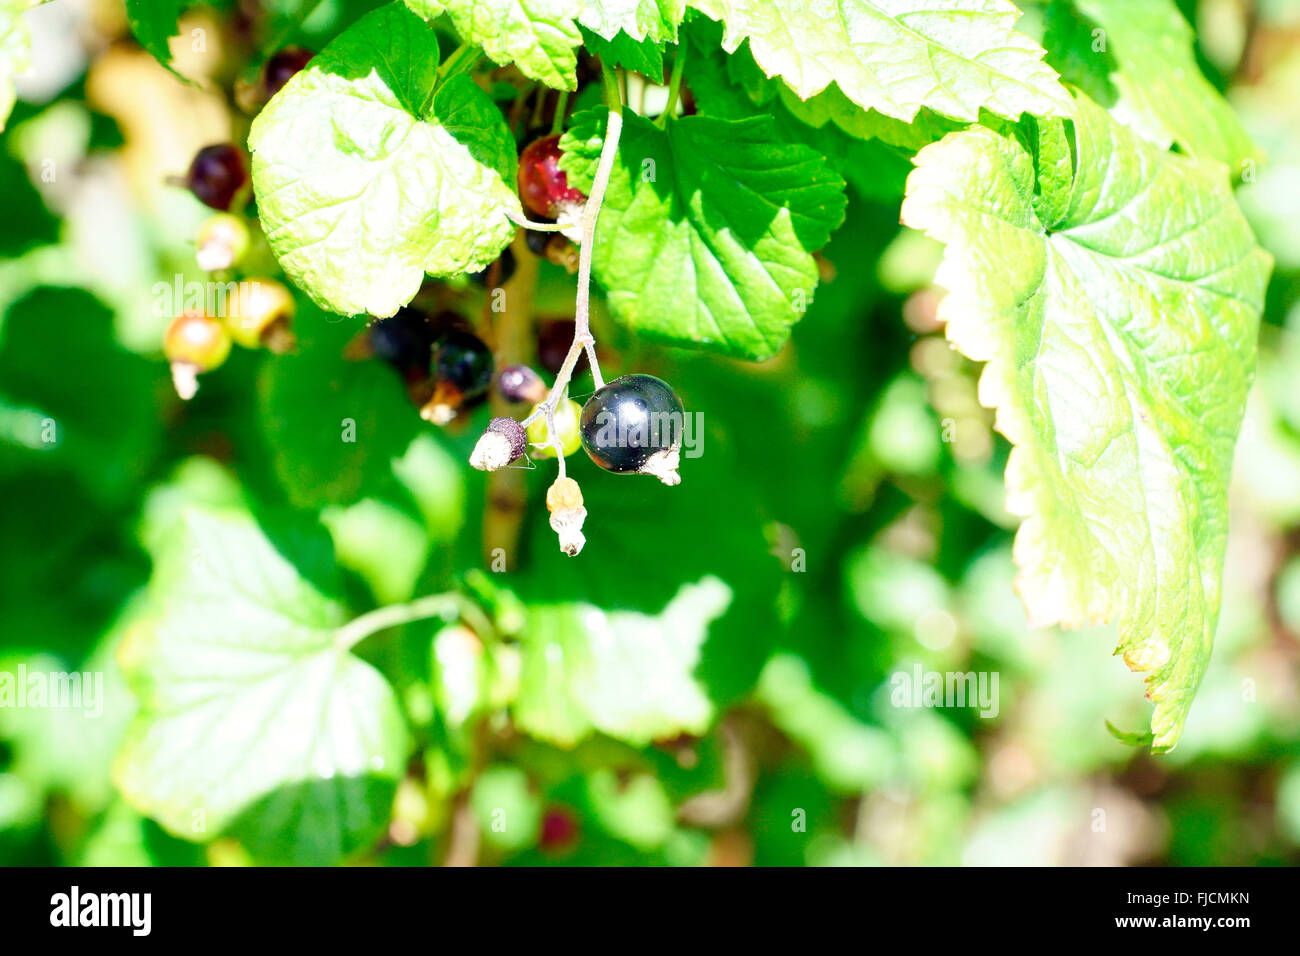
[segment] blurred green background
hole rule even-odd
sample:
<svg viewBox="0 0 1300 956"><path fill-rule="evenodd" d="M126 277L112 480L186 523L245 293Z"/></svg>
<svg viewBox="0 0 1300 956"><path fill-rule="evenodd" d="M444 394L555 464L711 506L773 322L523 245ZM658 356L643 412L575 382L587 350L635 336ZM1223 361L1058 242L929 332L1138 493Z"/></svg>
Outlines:
<svg viewBox="0 0 1300 956"><path fill-rule="evenodd" d="M171 835L120 797L110 767L137 704L117 667L122 639L149 624L148 580L190 502L301 512L329 529L351 612L454 588L467 589L512 641L493 644L463 625L414 624L376 636L359 649L395 686L417 746L384 826L344 858L383 866L437 862L694 865L957 864L1280 864L1300 862L1300 77L1300 5L1286 0L1184 2L1205 75L1230 98L1265 157L1238 194L1261 241L1275 256L1257 381L1237 456L1222 616L1212 663L1177 751L1155 759L1106 730L1142 731L1150 714L1139 679L1112 655L1114 631L1030 630L1012 587L1012 522L1001 507L1006 445L975 398L976 369L948 348L935 321L937 247L898 226L898 202L852 194L847 222L821 256L826 280L783 354L759 366L642 345L597 318L606 377L635 369L666 377L705 423L704 456L684 461L680 489L603 475L582 456L570 462L589 508L587 551L573 561L558 554L541 502L553 464L523 475L529 509L500 574L484 553L485 478L464 464L488 410L442 431L420 422L390 372L340 359L358 323L323 314L300 296L298 354L283 359L239 349L187 405L174 396L158 343L171 316L156 309L156 282L200 281L192 240L207 211L165 177L183 172L198 146L244 135L248 124L218 87L245 69L248 9L264 7L293 24L297 3L218 4L190 12L181 35L203 29L206 49L177 68L208 83L183 85L130 40L120 2L59 0L28 15L35 47L0 157L0 670L103 672L106 704L98 720L55 709L0 707L0 864L224 864L283 859L266 834L193 843ZM648 691L703 710L700 733L663 735L639 714L624 714L626 733L593 733L546 665L582 635L590 605L626 615L644 644L596 664L609 708ZM999 674L999 713L891 706L891 675L923 669ZM518 247L534 320L571 314L572 277ZM662 611L685 585L722 581L733 596L725 615L691 644L690 625ZM312 45L373 4L326 0L303 26L280 35ZM344 470L318 423L357 419L361 455ZM471 317L483 312L482 292L455 282L435 293ZM652 674L671 641L686 641L687 673ZM1042 5L1025 4L1025 31L1040 29ZM41 439L45 421L57 422L58 440ZM499 810L521 825L493 829Z"/></svg>

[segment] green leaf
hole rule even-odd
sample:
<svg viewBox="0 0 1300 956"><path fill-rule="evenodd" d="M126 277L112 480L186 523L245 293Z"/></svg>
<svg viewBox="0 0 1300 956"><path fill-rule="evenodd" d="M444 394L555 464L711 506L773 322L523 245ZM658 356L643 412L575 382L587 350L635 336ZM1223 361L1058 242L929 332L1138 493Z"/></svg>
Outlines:
<svg viewBox="0 0 1300 956"><path fill-rule="evenodd" d="M161 438L160 399L166 391L164 367L123 349L113 337L113 315L100 301L84 290L39 286L9 308L4 317L0 353L0 474L67 472L78 477L90 495L105 501L121 500L144 480L157 454Z"/></svg>
<svg viewBox="0 0 1300 956"><path fill-rule="evenodd" d="M768 76L779 76L804 100L835 83L854 104L909 123L922 107L959 120L977 121L981 110L1014 119L1022 113L1057 115L1068 110L1068 99L1054 72L1042 62L1043 49L1014 29L1019 11L1007 0L824 0L811 6L804 0L690 0L691 5L725 25L723 47L731 53L747 38L755 60Z"/></svg>
<svg viewBox="0 0 1300 956"><path fill-rule="evenodd" d="M25 71L30 64L30 36L23 18L23 13L46 0L0 0L0 132L3 132L16 101L13 78Z"/></svg>
<svg viewBox="0 0 1300 956"><path fill-rule="evenodd" d="M782 140L803 143L824 156L828 165L866 198L893 203L901 201L905 179L911 169L910 154L955 127L943 120L943 128L931 131L920 113L915 124L906 124L860 108L844 99L856 119L853 134L817 111L830 102L831 94L843 98L833 87L804 103L781 83L767 78L753 61L745 44L729 57L720 47L721 26L704 18L696 18L687 31L691 47L687 60L686 79L700 114L727 119L739 119L770 115ZM893 148L898 141L906 144L906 150Z"/></svg>
<svg viewBox="0 0 1300 956"><path fill-rule="evenodd" d="M1063 0L1058 0L1049 9L1045 42L1051 60L1068 80L1108 107L1114 118L1163 148L1175 144L1187 154L1228 162L1239 175L1241 162L1255 154L1253 145L1229 104L1202 75L1195 58L1193 32L1172 0L1144 0L1139 4L1124 0L1070 0L1077 13Z"/></svg>
<svg viewBox="0 0 1300 956"><path fill-rule="evenodd" d="M678 27L685 13L685 0L470 0L406 0L407 5L428 20L445 13L463 41L479 45L487 56L500 65L513 65L527 76L555 88L572 90L577 88L575 48L583 43L603 58L643 73L652 49L657 52L662 42L676 42ZM578 27L591 31L585 38Z"/></svg>
<svg viewBox="0 0 1300 956"><path fill-rule="evenodd" d="M305 310L298 316L299 344L297 351L263 365L258 382L259 421L266 438L275 473L293 505L305 508L352 504L363 496L386 490L393 484L393 461L404 453L423 425L396 372L378 360L350 361L343 357L344 347L359 330L352 322L330 321L314 310Z"/></svg>
<svg viewBox="0 0 1300 956"><path fill-rule="evenodd" d="M1270 264L1236 207L1222 166L1165 153L1114 122L1103 109L1081 95L1074 118L1076 169L1067 203L1038 201L1036 188L1060 181L1059 161L1048 150L1046 170L1021 138L982 127L952 134L917 155L902 219L948 245L936 282L951 291L941 310L950 340L971 359L989 363L980 381L981 401L997 409L997 426L1015 445L1007 466L1008 509L1024 519L1015 541L1019 589L1034 625L1116 623L1120 630L1119 650L1132 669L1147 673L1155 750L1174 747L1210 655L1219 606L1233 448L1254 366L1259 317Z"/></svg>
<svg viewBox="0 0 1300 956"><path fill-rule="evenodd" d="M628 114L599 223L592 267L616 318L640 334L674 344L696 346L751 359L764 359L778 352L811 298L819 276L812 252L822 246L844 217L844 182L807 146L781 141L770 118L757 117L733 122L700 115L671 120L664 131L635 114ZM607 113L603 108L579 114L562 141L562 165L579 188L588 189L600 151Z"/></svg>
<svg viewBox="0 0 1300 956"><path fill-rule="evenodd" d="M686 0L588 0L582 4L582 11L578 18L580 24L606 40L611 40L620 30L636 41L647 40L657 43L676 42L678 29L686 13Z"/></svg>
<svg viewBox="0 0 1300 956"><path fill-rule="evenodd" d="M583 33L584 44L589 51L599 57L602 63L609 67L620 67L642 74L659 83L664 76L663 52L659 44L651 39L637 40L620 31L611 39L606 39L584 28Z"/></svg>
<svg viewBox="0 0 1300 956"><path fill-rule="evenodd" d="M332 566L328 539L318 526L306 535L294 526L260 526L247 512L190 510L169 554L159 561L152 587L157 609L152 624L133 633L118 654L142 706L115 766L115 781L130 804L178 836L203 843L225 832L237 836L259 860L307 865L332 862L373 840L385 822L409 751L409 738L392 688L374 668L335 645L336 627L343 622L343 608L329 595Z"/></svg>
<svg viewBox="0 0 1300 956"><path fill-rule="evenodd" d="M499 110L467 75L456 76L434 87L439 49L435 32L401 4L393 3L359 20L291 79L254 121L249 139L253 180L263 228L286 273L323 307L345 314L391 315L414 296L426 272L437 275L479 271L496 259L516 231L506 215L521 211L514 189L515 146Z"/></svg>
<svg viewBox="0 0 1300 956"><path fill-rule="evenodd" d="M726 611L732 600L732 590L714 576L696 582L684 584L658 616L622 610L609 611L584 603L530 606L522 643L523 659L519 691L513 711L517 724L530 735L570 747L594 729L637 745L685 733L702 734L708 727L714 712L707 693L693 675L711 622Z"/></svg>
<svg viewBox="0 0 1300 956"><path fill-rule="evenodd" d="M555 88L576 90L576 47L583 41L575 21L583 8L579 0L406 0L408 6L428 20L445 13L463 41L478 45L490 59L501 65L514 65L527 76Z"/></svg>
<svg viewBox="0 0 1300 956"><path fill-rule="evenodd" d="M141 46L171 72L175 73L168 41L179 33L178 21L183 10L192 5L190 0L125 0L127 21L132 33Z"/></svg>

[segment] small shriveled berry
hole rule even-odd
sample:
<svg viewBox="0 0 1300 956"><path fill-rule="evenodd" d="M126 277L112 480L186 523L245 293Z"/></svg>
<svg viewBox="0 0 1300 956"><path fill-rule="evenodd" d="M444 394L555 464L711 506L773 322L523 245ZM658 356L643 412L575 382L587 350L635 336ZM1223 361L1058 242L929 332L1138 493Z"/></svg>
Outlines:
<svg viewBox="0 0 1300 956"><path fill-rule="evenodd" d="M570 556L576 556L586 543L581 530L587 514L580 488L575 480L567 476L557 478L547 491L546 500L552 529L557 533L560 549Z"/></svg>
<svg viewBox="0 0 1300 956"><path fill-rule="evenodd" d="M485 471L494 471L521 457L524 453L527 442L527 436L522 425L513 418L499 417L491 420L488 427L478 441L470 457L470 464L477 469Z"/></svg>

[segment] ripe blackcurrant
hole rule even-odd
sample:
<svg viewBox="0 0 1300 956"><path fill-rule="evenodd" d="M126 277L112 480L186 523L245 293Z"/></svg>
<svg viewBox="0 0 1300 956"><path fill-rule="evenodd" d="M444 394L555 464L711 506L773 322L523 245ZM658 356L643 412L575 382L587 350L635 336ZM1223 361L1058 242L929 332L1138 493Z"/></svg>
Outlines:
<svg viewBox="0 0 1300 956"><path fill-rule="evenodd" d="M291 293L283 284L271 278L250 278L239 282L234 295L229 298L225 325L235 342L247 348L265 347L276 355L293 350L297 342L291 329L296 306Z"/></svg>
<svg viewBox="0 0 1300 956"><path fill-rule="evenodd" d="M287 46L271 56L266 62L263 73L266 98L274 96L294 75L305 67L314 55L312 51L300 46Z"/></svg>
<svg viewBox="0 0 1300 956"><path fill-rule="evenodd" d="M367 327L363 345L349 348L353 358L368 354L383 360L406 378L413 375L428 376L436 333L427 315L417 309L402 307L395 315L374 321Z"/></svg>
<svg viewBox="0 0 1300 956"><path fill-rule="evenodd" d="M558 160L562 154L559 148L560 135L549 135L533 142L521 153L518 171L519 192L525 206L534 214L556 220L565 217L573 217L586 201L586 196L579 190L569 187L566 174L558 167Z"/></svg>
<svg viewBox="0 0 1300 956"><path fill-rule="evenodd" d="M682 404L670 386L656 377L643 374L622 376L597 390L584 405L581 417L581 444L595 463L605 470L620 474L652 474L669 486L679 483L678 469L684 421Z"/></svg>
<svg viewBox="0 0 1300 956"><path fill-rule="evenodd" d="M573 455L581 446L580 423L582 408L577 402L567 398L555 407L553 415L556 430L565 456ZM528 425L527 433L528 441L535 449L534 456L538 458L556 457L556 451L552 444L545 416L540 416Z"/></svg>
<svg viewBox="0 0 1300 956"><path fill-rule="evenodd" d="M575 334L575 322L571 319L555 319L538 322L537 349L539 364L553 375L558 374L566 358ZM585 351L579 355L572 374L576 376L581 374L590 366Z"/></svg>
<svg viewBox="0 0 1300 956"><path fill-rule="evenodd" d="M498 391L506 401L518 403L523 402L540 403L546 397L547 387L539 375L530 367L518 364L507 367L501 371L497 381Z"/></svg>
<svg viewBox="0 0 1300 956"><path fill-rule="evenodd" d="M525 243L529 250L535 255L539 257L545 257L547 244L552 233L533 230L526 230Z"/></svg>
<svg viewBox="0 0 1300 956"><path fill-rule="evenodd" d="M493 377L494 365L492 354L484 342L472 333L461 331L450 331L443 334L434 344L432 370L435 384L433 395L420 411L422 417L436 424L448 424L466 403L485 394L489 388Z"/></svg>
<svg viewBox="0 0 1300 956"><path fill-rule="evenodd" d="M206 205L219 211L229 211L240 197L246 197L250 178L242 151L236 145L225 143L203 147L194 157L184 182L195 196Z"/></svg>
<svg viewBox="0 0 1300 956"><path fill-rule="evenodd" d="M200 312L189 311L174 319L165 333L163 345L164 355L171 364L173 382L179 396L186 400L193 397L198 388L197 375L211 370L224 363L231 349L231 337L221 322Z"/></svg>
<svg viewBox="0 0 1300 956"><path fill-rule="evenodd" d="M479 272L469 274L470 280L481 287L499 287L505 285L514 274L518 265L513 251L507 246L499 258L493 263Z"/></svg>

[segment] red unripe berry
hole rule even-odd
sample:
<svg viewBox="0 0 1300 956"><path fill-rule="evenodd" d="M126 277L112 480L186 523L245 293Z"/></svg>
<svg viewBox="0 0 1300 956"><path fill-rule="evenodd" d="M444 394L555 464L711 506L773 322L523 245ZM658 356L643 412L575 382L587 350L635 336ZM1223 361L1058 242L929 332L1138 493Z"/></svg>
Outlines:
<svg viewBox="0 0 1300 956"><path fill-rule="evenodd" d="M559 145L560 135L554 134L534 141L523 152L519 159L518 178L519 192L524 205L535 215L558 220L565 214L573 214L588 198L579 190L569 187L566 174L559 168L558 161L562 154Z"/></svg>

